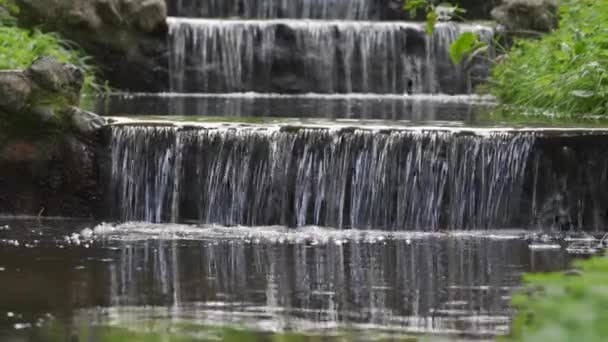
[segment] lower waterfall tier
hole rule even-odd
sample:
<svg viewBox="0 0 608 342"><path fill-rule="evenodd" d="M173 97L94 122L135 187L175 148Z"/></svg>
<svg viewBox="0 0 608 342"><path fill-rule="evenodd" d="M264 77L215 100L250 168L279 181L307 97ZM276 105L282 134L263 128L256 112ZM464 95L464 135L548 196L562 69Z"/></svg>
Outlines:
<svg viewBox="0 0 608 342"><path fill-rule="evenodd" d="M111 190L112 216L123 220L168 221L191 221L229 225L276 225L297 226L314 225L342 228L402 230L478 229L533 226L544 228L598 228L606 220L605 197L607 185L608 153L587 136L500 132L481 134L449 131L337 129L256 126L235 128L218 125L205 127L115 126L111 129ZM600 135L594 137L605 140L608 136Z"/></svg>

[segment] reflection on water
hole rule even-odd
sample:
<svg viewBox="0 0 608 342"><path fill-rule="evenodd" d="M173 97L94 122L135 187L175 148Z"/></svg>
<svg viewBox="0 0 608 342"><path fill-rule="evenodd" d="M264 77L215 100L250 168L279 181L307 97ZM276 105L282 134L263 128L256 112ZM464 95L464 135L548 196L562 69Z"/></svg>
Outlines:
<svg viewBox="0 0 608 342"><path fill-rule="evenodd" d="M9 228L0 232L0 337L30 333L50 319L127 326L158 320L206 325L238 326L265 331L335 331L345 329L388 331L410 333L445 333L473 337L494 335L507 329L511 313L508 304L512 289L517 286L521 272L562 269L569 259L561 249L530 250L526 241L516 235L503 233L431 234L397 234L377 232L340 232L311 227L298 232L282 228L263 228L259 234L247 234L252 228L226 228L132 224L115 227L103 226L66 238L66 230L82 229L85 225L72 222L52 222L43 224L8 222ZM143 234L156 229L158 234Z"/></svg>
<svg viewBox="0 0 608 342"><path fill-rule="evenodd" d="M317 94L295 95L255 94L250 93L234 94L138 94L118 93L108 95L89 105L90 109L102 115L114 116L127 115L159 115L229 117L280 117L389 120L410 120L414 122L439 121L448 121L469 122L474 120L475 114L492 105L491 98L475 96L415 95L410 96L353 94L345 95L323 95Z"/></svg>

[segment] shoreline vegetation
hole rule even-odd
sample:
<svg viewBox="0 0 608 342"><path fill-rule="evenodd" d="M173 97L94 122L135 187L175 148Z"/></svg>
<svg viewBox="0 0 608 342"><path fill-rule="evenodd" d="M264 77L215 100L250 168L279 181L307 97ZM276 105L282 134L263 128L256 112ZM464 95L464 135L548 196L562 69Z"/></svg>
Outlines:
<svg viewBox="0 0 608 342"><path fill-rule="evenodd" d="M93 94L101 92L104 87L97 81L95 68L92 64L91 58L85 55L83 51L74 43L64 39L58 33L49 33L43 32L36 28L28 29L19 27L17 17L20 10L11 0L0 0L0 70L26 69L35 60L41 56L53 57L60 62L73 64L82 70L85 76L83 94Z"/></svg>
<svg viewBox="0 0 608 342"><path fill-rule="evenodd" d="M497 62L492 70L490 82L490 90L503 104L544 110L554 112L558 116L577 118L586 115L608 115L608 25L608 0L568 0L559 8L559 24L557 29L536 39L516 39L513 45Z"/></svg>
<svg viewBox="0 0 608 342"><path fill-rule="evenodd" d="M500 340L505 342L516 341L545 341L564 342L577 340L589 342L604 341L608 331L606 323L608 317L608 256L599 256L584 260L575 261L573 265L576 269L565 272L526 274L524 278L525 288L513 296L512 302L517 314L512 322L510 334Z"/></svg>
<svg viewBox="0 0 608 342"><path fill-rule="evenodd" d="M497 58L489 57L492 64L488 81L476 89L482 93L489 93L495 96L505 108L526 108L526 110L515 110L514 117L522 118L543 116L578 119L585 117L604 116L608 115L608 25L608 0L562 0L557 12L557 28L544 32L538 32L525 28L521 30L513 30L511 23L503 23L503 36L493 44L499 49ZM417 9L426 12L427 32L431 33L436 23L442 19L442 12L449 13L442 20L463 20L460 16L464 11L456 5L448 2L437 5L432 0L404 0L403 9L415 15ZM472 33L462 33L450 47L450 53L453 63L466 65L472 59L484 54L488 47ZM505 5L522 6L514 17L505 19L515 22L534 22L534 18L521 19L535 14L522 13L526 0L505 0ZM546 0L546 12L551 13L550 7L560 2ZM511 42L504 47L501 42Z"/></svg>

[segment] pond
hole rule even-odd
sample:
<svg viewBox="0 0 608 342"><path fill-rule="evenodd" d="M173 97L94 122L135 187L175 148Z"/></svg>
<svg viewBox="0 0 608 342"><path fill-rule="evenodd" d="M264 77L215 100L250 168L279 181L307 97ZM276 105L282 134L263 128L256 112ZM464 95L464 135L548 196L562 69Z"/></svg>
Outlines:
<svg viewBox="0 0 608 342"><path fill-rule="evenodd" d="M218 334L225 337L238 329L268 340L278 333L296 333L309 338L339 339L348 336L357 340L398 339L410 336L430 336L438 338L484 339L506 332L513 313L509 306L511 292L519 286L522 272L563 270L572 258L562 249L552 245L531 249L526 231L511 230L438 233L338 230L316 227L287 228L278 226L258 227L132 223L115 225L73 220L5 219L0 222L0 340L5 341L58 341L70 335L71 341L111 341L111 335L130 340L152 332L181 341L190 338L210 339Z"/></svg>

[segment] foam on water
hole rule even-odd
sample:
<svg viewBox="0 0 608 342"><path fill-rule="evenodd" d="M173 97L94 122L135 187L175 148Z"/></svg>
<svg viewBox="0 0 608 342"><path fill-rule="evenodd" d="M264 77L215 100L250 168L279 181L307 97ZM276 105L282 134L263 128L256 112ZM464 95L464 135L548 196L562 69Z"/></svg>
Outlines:
<svg viewBox="0 0 608 342"><path fill-rule="evenodd" d="M270 226L250 227L240 226L228 227L216 225L159 224L143 222L129 222L122 224L100 224L93 229L93 238L98 239L104 239L126 241L155 240L230 240L257 243L285 243L340 244L345 242L382 243L388 240L408 241L425 239L430 237L452 239L482 239L503 240L522 239L527 231L521 230L477 231L431 232L401 231L403 232L370 230L340 230L322 227L311 226L296 228L292 228L281 226Z"/></svg>

